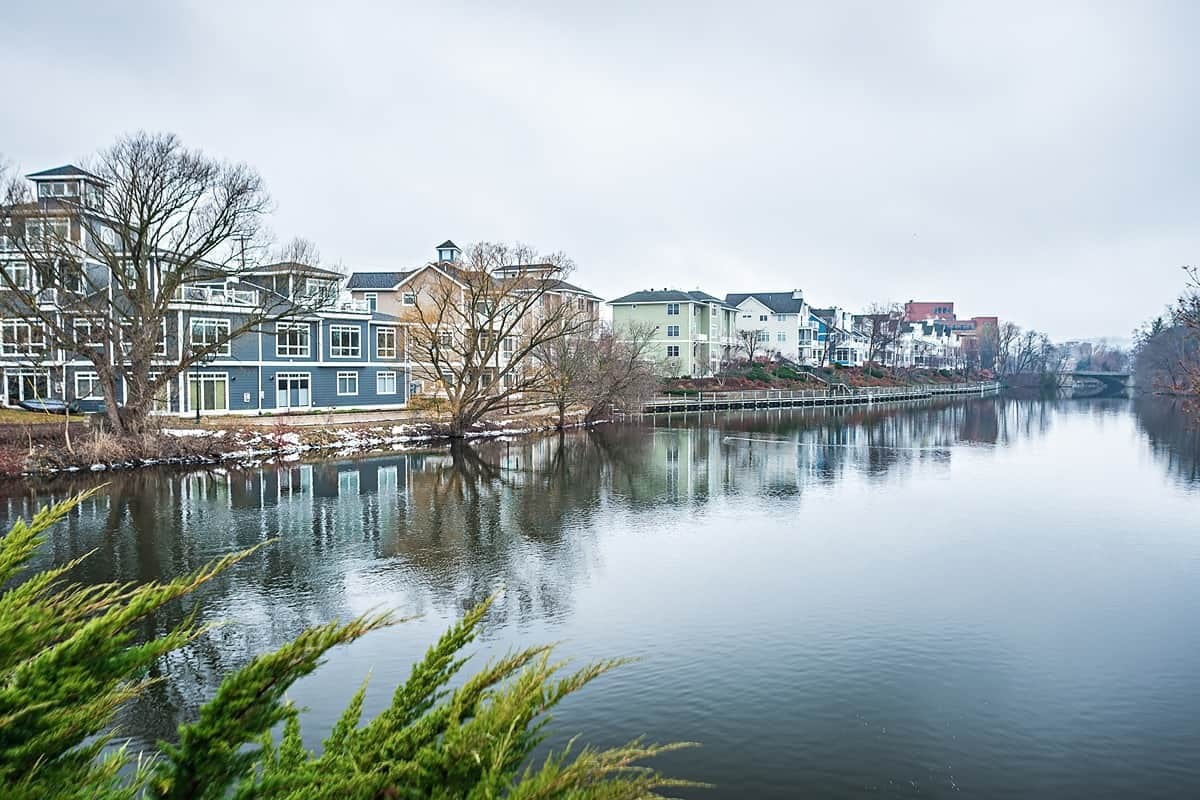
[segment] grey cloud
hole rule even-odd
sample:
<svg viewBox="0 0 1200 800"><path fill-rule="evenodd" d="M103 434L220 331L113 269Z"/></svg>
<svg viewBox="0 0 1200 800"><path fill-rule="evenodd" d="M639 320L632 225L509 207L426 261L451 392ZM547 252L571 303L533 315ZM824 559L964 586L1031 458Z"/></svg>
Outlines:
<svg viewBox="0 0 1200 800"><path fill-rule="evenodd" d="M1174 3L934 3L518 4L398 5L210 2L113 6L77 3L16 9L0 34L0 67L6 75L37 75L38 89L0 110L1 151L32 169L76 158L135 128L176 130L189 144L258 166L277 199L276 230L316 240L324 255L357 267L393 268L422 261L440 240L519 239L570 252L580 266L579 280L607 297L650 285L702 286L711 291L802 288L815 300L854 307L884 299L953 298L966 313L995 313L1061 336L1123 334L1169 299L1179 286L1178 264L1197 261L1197 125L1200 65L1189 38L1200 19L1193 5Z"/></svg>

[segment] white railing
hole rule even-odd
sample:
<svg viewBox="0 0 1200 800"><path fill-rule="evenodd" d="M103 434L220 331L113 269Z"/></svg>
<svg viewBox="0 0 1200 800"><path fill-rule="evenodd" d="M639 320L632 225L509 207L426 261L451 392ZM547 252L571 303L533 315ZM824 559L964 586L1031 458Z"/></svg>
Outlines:
<svg viewBox="0 0 1200 800"><path fill-rule="evenodd" d="M341 300L334 304L333 309L338 311L342 311L356 313L371 313L370 304L368 300L360 300L352 299L350 300Z"/></svg>
<svg viewBox="0 0 1200 800"><path fill-rule="evenodd" d="M852 399L869 402L876 401L927 398L934 395L980 393L997 390L1001 387L998 382L973 382L971 383L936 384L896 387L877 387L855 388L845 384L833 384L828 389L723 391L700 392L672 395L657 395L645 403L647 409L665 406L677 407L683 406L759 404L800 404L833 398Z"/></svg>
<svg viewBox="0 0 1200 800"><path fill-rule="evenodd" d="M181 289L181 299L186 302L206 304L247 306L256 306L259 302L258 291L241 289L186 286Z"/></svg>

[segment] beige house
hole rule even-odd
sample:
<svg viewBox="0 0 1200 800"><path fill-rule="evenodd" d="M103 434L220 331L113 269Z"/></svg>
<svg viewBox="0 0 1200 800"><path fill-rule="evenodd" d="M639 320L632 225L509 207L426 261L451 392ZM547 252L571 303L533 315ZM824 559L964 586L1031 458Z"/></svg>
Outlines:
<svg viewBox="0 0 1200 800"><path fill-rule="evenodd" d="M436 321L459 320L452 330L437 331L437 336L460 343L465 336L487 336L487 332L472 328L466 323L467 315L446 313L438 307L452 299L461 304L472 294L471 287L477 285L480 275L466 269L462 262L462 251L448 239L437 247L437 260L409 270L382 272L355 272L349 277L346 288L355 302L364 304L372 310L397 317L401 334L401 346L413 361L414 392L432 392L439 377L428 363L423 370L417 344L432 333L429 329ZM502 284L506 281L516 282L549 276L554 285L541 297L541 304L567 303L598 327L601 298L585 289L552 276L558 271L555 266L534 264L503 267L491 271L486 280ZM496 373L507 363L506 358L519 348L518 343L505 340L497 351ZM531 308L531 314L536 315L538 310Z"/></svg>

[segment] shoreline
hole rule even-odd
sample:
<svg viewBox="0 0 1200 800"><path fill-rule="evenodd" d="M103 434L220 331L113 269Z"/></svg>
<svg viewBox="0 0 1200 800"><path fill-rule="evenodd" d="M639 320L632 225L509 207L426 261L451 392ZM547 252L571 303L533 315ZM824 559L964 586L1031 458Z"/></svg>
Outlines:
<svg viewBox="0 0 1200 800"><path fill-rule="evenodd" d="M15 478L46 478L70 474L131 470L152 467L199 467L235 463L252 464L276 458L295 459L305 454L330 453L351 456L378 450L444 444L453 441L434 421L369 425L360 422L338 425L335 420L330 427L249 425L236 428L163 428L151 443L161 447L162 456L130 456L108 459L77 459L70 457L57 461L46 451L29 457L34 466L6 473ZM670 410L623 415L586 424L580 412L572 413L562 431L613 423L634 417L750 409L865 407L917 402L930 399L996 395L1002 390L1000 386L937 384L937 391L919 391L930 387L911 387L903 394L889 392L805 397L792 399L787 397L720 400L716 391L703 398L703 404L681 396ZM541 415L515 419L483 422L461 438L466 442L559 430L556 417ZM779 396L782 392L762 392Z"/></svg>

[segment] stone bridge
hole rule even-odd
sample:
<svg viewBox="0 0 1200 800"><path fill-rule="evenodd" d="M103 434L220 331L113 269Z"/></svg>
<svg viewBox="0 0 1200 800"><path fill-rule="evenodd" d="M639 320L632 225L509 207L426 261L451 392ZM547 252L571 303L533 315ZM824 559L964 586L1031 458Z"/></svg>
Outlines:
<svg viewBox="0 0 1200 800"><path fill-rule="evenodd" d="M1083 370L1078 370L1067 373L1070 388L1074 389L1076 396L1111 396L1125 393L1131 387L1131 375L1127 372L1114 372ZM1095 391L1090 391L1086 388L1089 384L1100 387ZM1081 382L1084 386L1078 386Z"/></svg>

